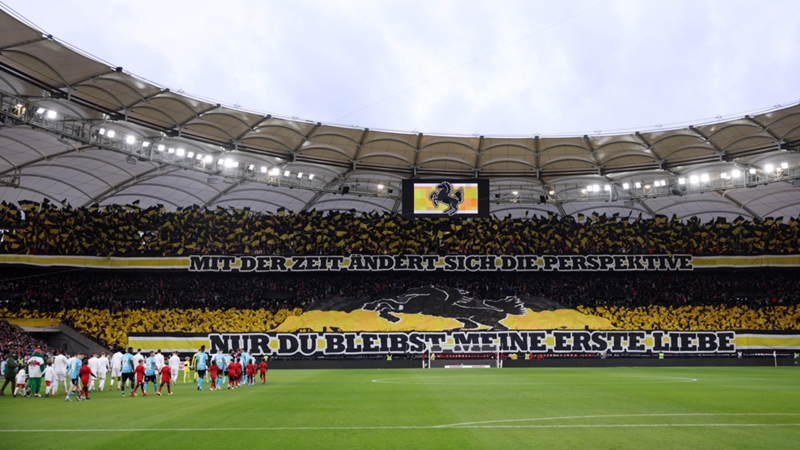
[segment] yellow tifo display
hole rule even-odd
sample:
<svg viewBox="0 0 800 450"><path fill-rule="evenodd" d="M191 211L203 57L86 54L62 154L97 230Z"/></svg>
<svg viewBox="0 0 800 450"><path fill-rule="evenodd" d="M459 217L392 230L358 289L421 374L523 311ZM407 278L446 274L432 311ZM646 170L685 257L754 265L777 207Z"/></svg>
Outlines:
<svg viewBox="0 0 800 450"><path fill-rule="evenodd" d="M325 327L335 326L343 331L439 331L463 327L462 323L456 319L422 314L405 314L397 312L392 313L401 320L394 323L380 317L377 311L356 310L350 313L338 311L308 311L300 315L287 318L275 331L290 332L305 328L320 331ZM527 309L525 315L509 315L499 323L510 329L530 330L535 329L553 329L563 327L570 329L582 329L587 325L592 329L614 329L608 319L584 314L576 310L567 309L537 312ZM484 325L477 330L487 330L490 326Z"/></svg>
<svg viewBox="0 0 800 450"><path fill-rule="evenodd" d="M714 306L683 306L677 307L655 306L630 308L620 307L578 307L578 310L588 315L593 315L605 318L616 328L630 330L651 330L656 329L673 330L800 330L800 305L766 307L757 309L746 306L733 306L716 305Z"/></svg>
<svg viewBox="0 0 800 450"><path fill-rule="evenodd" d="M265 309L250 310L246 309L209 310L205 309L173 309L155 310L141 309L116 312L92 308L69 310L55 313L26 310L15 312L0 307L0 318L23 319L34 319L47 318L70 322L78 331L86 332L92 336L105 340L109 345L126 345L128 340L127 333L160 332L193 333L272 331L288 317L301 314L302 310L298 308L293 310L282 309L275 313Z"/></svg>
<svg viewBox="0 0 800 450"><path fill-rule="evenodd" d="M274 314L267 310L241 310L233 309L213 311L203 309L129 310L118 312L96 309L68 310L56 313L22 310L14 312L0 307L0 318L21 319L56 319L70 322L80 331L105 340L110 344L126 345L128 332L165 332L186 333L271 331L290 332L303 328L321 331L323 327L337 327L345 331L438 331L461 327L460 323L454 319L414 314L395 314L402 319L396 325L381 318L373 311L357 310L352 313L292 310L281 310ZM565 310L534 312L528 309L525 315L505 317L500 323L511 329L583 329L586 324L591 329L651 330L657 328L668 330L800 330L800 305L791 305L756 309L745 306L690 306L674 307L656 306L631 308L617 307L579 307L575 310Z"/></svg>

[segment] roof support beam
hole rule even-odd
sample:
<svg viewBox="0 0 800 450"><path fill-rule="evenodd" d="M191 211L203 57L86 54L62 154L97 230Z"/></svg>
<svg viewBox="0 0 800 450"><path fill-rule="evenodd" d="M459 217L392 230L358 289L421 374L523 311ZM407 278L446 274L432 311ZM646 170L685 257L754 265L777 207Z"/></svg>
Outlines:
<svg viewBox="0 0 800 450"><path fill-rule="evenodd" d="M664 159L659 155L655 148L651 143L647 141L647 139L642 136L640 132L636 131L634 135L643 143L644 143L646 147L656 158L659 162L664 163Z"/></svg>
<svg viewBox="0 0 800 450"><path fill-rule="evenodd" d="M333 192L333 188L337 185L343 183L349 176L354 170L351 168L337 176L327 183L325 185L321 190L316 192L312 198L307 202L301 210L301 212L308 211L313 205L317 203L322 196L326 193Z"/></svg>
<svg viewBox="0 0 800 450"><path fill-rule="evenodd" d="M745 211L750 214L754 218L760 219L762 218L751 209L743 203L736 199L730 195L730 191L714 191L717 195L730 202L737 206L739 208Z"/></svg>
<svg viewBox="0 0 800 450"><path fill-rule="evenodd" d="M603 175L602 170L603 169L597 156L596 151L589 138L588 135L584 135L583 138L585 142L591 153L593 159L598 170L598 175Z"/></svg>
<svg viewBox="0 0 800 450"><path fill-rule="evenodd" d="M413 167L413 175L415 179L417 175L417 170L419 166L419 156L421 152L421 146L423 135L420 131L417 136L417 142L415 146L415 153Z"/></svg>
<svg viewBox="0 0 800 450"><path fill-rule="evenodd" d="M88 200L82 207L86 207L92 204L104 201L107 197L128 187L130 183L134 183L150 178L144 178L149 175L163 168L163 166L158 166L137 175L132 176L112 186L98 195Z"/></svg>
<svg viewBox="0 0 800 450"><path fill-rule="evenodd" d="M766 133L771 137L778 143L780 144L782 140L769 129L754 118L748 115L744 115L744 119L758 126L762 131L762 132Z"/></svg>
<svg viewBox="0 0 800 450"><path fill-rule="evenodd" d="M56 158L60 156L80 151L86 149L91 148L91 146L81 146L83 147L72 148L68 149L68 150L50 155L43 156L14 167L5 171L0 172L0 176L4 175L8 173L13 172L38 163L44 161L48 161Z"/></svg>
<svg viewBox="0 0 800 450"><path fill-rule="evenodd" d="M246 183L244 180L240 180L224 190L220 192L205 203L203 207L207 208L209 206L214 204L217 200L226 195L234 189L242 184Z"/></svg>
<svg viewBox="0 0 800 450"><path fill-rule="evenodd" d="M634 201L640 204L647 212L651 217L655 217L656 213L646 204L644 199L634 199Z"/></svg>
<svg viewBox="0 0 800 450"><path fill-rule="evenodd" d="M19 42L7 45L0 47L0 51L22 46L52 39L52 35L48 35L46 36L42 36L37 38Z"/></svg>
<svg viewBox="0 0 800 450"><path fill-rule="evenodd" d="M710 145L722 160L727 156L727 153L723 150L711 139L696 128L692 124L688 128L697 135L702 138L704 142Z"/></svg>
<svg viewBox="0 0 800 450"><path fill-rule="evenodd" d="M303 141L298 144L290 153L290 161L292 162L296 161L296 156L303 146L310 142L310 138L314 133L318 129L321 127L321 123L317 122L308 133L305 133Z"/></svg>

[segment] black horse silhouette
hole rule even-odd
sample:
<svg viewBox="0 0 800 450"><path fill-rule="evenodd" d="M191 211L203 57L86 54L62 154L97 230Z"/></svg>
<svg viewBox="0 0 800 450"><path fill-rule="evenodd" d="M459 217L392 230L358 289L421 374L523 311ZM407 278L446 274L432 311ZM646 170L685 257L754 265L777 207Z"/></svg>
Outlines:
<svg viewBox="0 0 800 450"><path fill-rule="evenodd" d="M459 209L459 205L464 202L464 196L463 187L460 187L454 191L451 182L444 181L435 187L435 191L431 193L429 197L435 207L438 207L440 202L449 206L444 212L444 213L451 216L457 213Z"/></svg>
<svg viewBox="0 0 800 450"><path fill-rule="evenodd" d="M393 313L399 312L409 314L415 314L420 313L434 316L452 318L462 323L464 329L475 329L486 326L496 330L504 330L508 328L499 322L509 315L522 315L526 314L524 302L515 296L507 296L501 299L493 300L469 297L465 291L453 288L431 287L413 288L395 299L385 298L363 304L362 310L378 311L380 317L393 323L399 322L400 318Z"/></svg>

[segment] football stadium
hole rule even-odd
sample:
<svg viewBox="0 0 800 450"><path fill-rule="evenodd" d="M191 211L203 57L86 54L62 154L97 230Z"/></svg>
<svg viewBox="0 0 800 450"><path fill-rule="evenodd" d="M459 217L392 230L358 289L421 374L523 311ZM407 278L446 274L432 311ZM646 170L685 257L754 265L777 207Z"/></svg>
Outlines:
<svg viewBox="0 0 800 450"><path fill-rule="evenodd" d="M231 445L265 448L797 448L800 433L800 102L690 123L617 132L513 136L394 131L256 112L160 85L53 36L5 4L0 4L0 351L2 375L0 435L8 448L209 448Z"/></svg>

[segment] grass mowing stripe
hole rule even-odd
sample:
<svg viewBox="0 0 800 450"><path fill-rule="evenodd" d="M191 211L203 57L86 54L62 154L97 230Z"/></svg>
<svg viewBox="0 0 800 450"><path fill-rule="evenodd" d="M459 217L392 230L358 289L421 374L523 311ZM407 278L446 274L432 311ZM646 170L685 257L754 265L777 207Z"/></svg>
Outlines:
<svg viewBox="0 0 800 450"><path fill-rule="evenodd" d="M267 384L217 392L197 391L192 384L179 384L171 397L122 398L117 390L94 393L91 402L64 402L63 397L39 399L0 397L0 434L13 449L116 448L166 446L173 450L226 446L291 449L416 448L456 449L549 447L554 448L795 448L800 436L800 370L790 367L753 367L745 368L679 368L513 369L474 371L420 370L277 370L269 372ZM45 439L28 439L24 433L40 433ZM379 379L396 381L392 383L372 382Z"/></svg>
<svg viewBox="0 0 800 450"><path fill-rule="evenodd" d="M440 430L444 427L430 426L406 426L384 427L367 426L361 427L355 426L353 427L297 427L285 428L275 427L253 428L186 428L122 429L69 429L49 430L45 429L31 430L0 430L0 433L27 433L32 432L53 433L64 433L75 432L79 433L130 432L204 432L223 431L228 432L251 431L354 431L363 430L367 431L382 430ZM485 425L453 427L459 429L489 429L554 428L607 428L630 427L793 427L800 426L800 423L776 423L772 424L758 423L661 423L653 424L564 424L542 425Z"/></svg>

